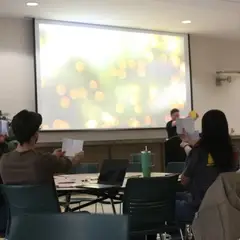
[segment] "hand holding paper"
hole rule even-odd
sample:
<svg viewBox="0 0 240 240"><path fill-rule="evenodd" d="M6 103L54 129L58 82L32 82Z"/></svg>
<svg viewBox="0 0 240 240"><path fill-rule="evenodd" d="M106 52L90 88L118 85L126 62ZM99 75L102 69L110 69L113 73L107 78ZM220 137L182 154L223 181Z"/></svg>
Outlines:
<svg viewBox="0 0 240 240"><path fill-rule="evenodd" d="M69 157L74 157L80 154L83 155L83 146L84 142L83 140L79 140L66 138L64 140L63 138L62 147L62 151L66 153L64 154Z"/></svg>
<svg viewBox="0 0 240 240"><path fill-rule="evenodd" d="M191 134L195 132L194 120L192 118L188 117L189 118L180 118L176 120L177 133L181 135L182 133L183 135L185 130L188 134Z"/></svg>

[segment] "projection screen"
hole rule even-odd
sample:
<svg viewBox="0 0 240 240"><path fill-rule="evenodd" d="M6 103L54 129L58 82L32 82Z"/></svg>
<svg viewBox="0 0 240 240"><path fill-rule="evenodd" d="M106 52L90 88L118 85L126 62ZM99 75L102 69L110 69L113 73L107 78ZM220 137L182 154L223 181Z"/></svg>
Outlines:
<svg viewBox="0 0 240 240"><path fill-rule="evenodd" d="M183 116L188 114L191 109L191 91L188 40L188 35L111 27L43 20L35 20L36 77L37 109L43 116L42 130L78 130L101 129L163 128L169 119L169 111L173 108L178 108Z"/></svg>

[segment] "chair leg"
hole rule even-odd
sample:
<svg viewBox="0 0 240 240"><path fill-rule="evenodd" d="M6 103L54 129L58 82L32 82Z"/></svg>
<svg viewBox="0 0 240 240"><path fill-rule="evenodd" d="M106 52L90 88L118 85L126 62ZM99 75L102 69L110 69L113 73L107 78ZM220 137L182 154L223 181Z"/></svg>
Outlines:
<svg viewBox="0 0 240 240"><path fill-rule="evenodd" d="M104 208L102 203L101 202L102 213L104 213Z"/></svg>
<svg viewBox="0 0 240 240"><path fill-rule="evenodd" d="M185 239L188 240L193 240L194 239L193 234L191 228L191 224L190 226L189 224L185 226Z"/></svg>
<svg viewBox="0 0 240 240"><path fill-rule="evenodd" d="M179 230L181 238L181 240L185 240L184 239L183 233L181 227Z"/></svg>
<svg viewBox="0 0 240 240"><path fill-rule="evenodd" d="M96 203L95 206L95 215L97 212L97 207L98 203Z"/></svg>

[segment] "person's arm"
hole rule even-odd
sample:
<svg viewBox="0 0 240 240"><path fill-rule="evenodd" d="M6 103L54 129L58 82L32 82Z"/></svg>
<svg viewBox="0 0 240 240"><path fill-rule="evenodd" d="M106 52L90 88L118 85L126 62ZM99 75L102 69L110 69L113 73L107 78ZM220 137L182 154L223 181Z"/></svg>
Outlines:
<svg viewBox="0 0 240 240"><path fill-rule="evenodd" d="M176 125L176 121L172 121L171 123L171 127L175 127Z"/></svg>
<svg viewBox="0 0 240 240"><path fill-rule="evenodd" d="M184 150L187 156L188 156L192 149L192 147L186 142L182 141L180 145Z"/></svg>
<svg viewBox="0 0 240 240"><path fill-rule="evenodd" d="M187 165L181 176L181 181L182 185L187 186L192 178L194 177L195 169L196 171L197 164L199 160L199 148L193 148L187 159Z"/></svg>
<svg viewBox="0 0 240 240"><path fill-rule="evenodd" d="M70 159L66 157L62 156L60 157L53 154L47 153L49 154L44 154L43 157L46 161L45 162L47 165L47 169L52 172L53 176L54 174L63 173L67 173L72 167L72 163Z"/></svg>
<svg viewBox="0 0 240 240"><path fill-rule="evenodd" d="M50 168L52 173L55 174L62 173L66 173L74 166L79 165L84 155L83 156L83 152L75 155L71 160L67 157L64 156L64 153L57 149L57 150L54 151L53 154L48 153L48 154L43 155L43 158L45 158L47 162L46 163Z"/></svg>

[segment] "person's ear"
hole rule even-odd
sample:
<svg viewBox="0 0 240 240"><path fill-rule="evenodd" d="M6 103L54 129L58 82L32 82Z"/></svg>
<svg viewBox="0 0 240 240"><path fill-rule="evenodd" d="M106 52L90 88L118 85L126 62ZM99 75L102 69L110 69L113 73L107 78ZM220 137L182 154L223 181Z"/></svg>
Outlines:
<svg viewBox="0 0 240 240"><path fill-rule="evenodd" d="M38 142L39 133L37 131L32 138L36 144L37 140Z"/></svg>

